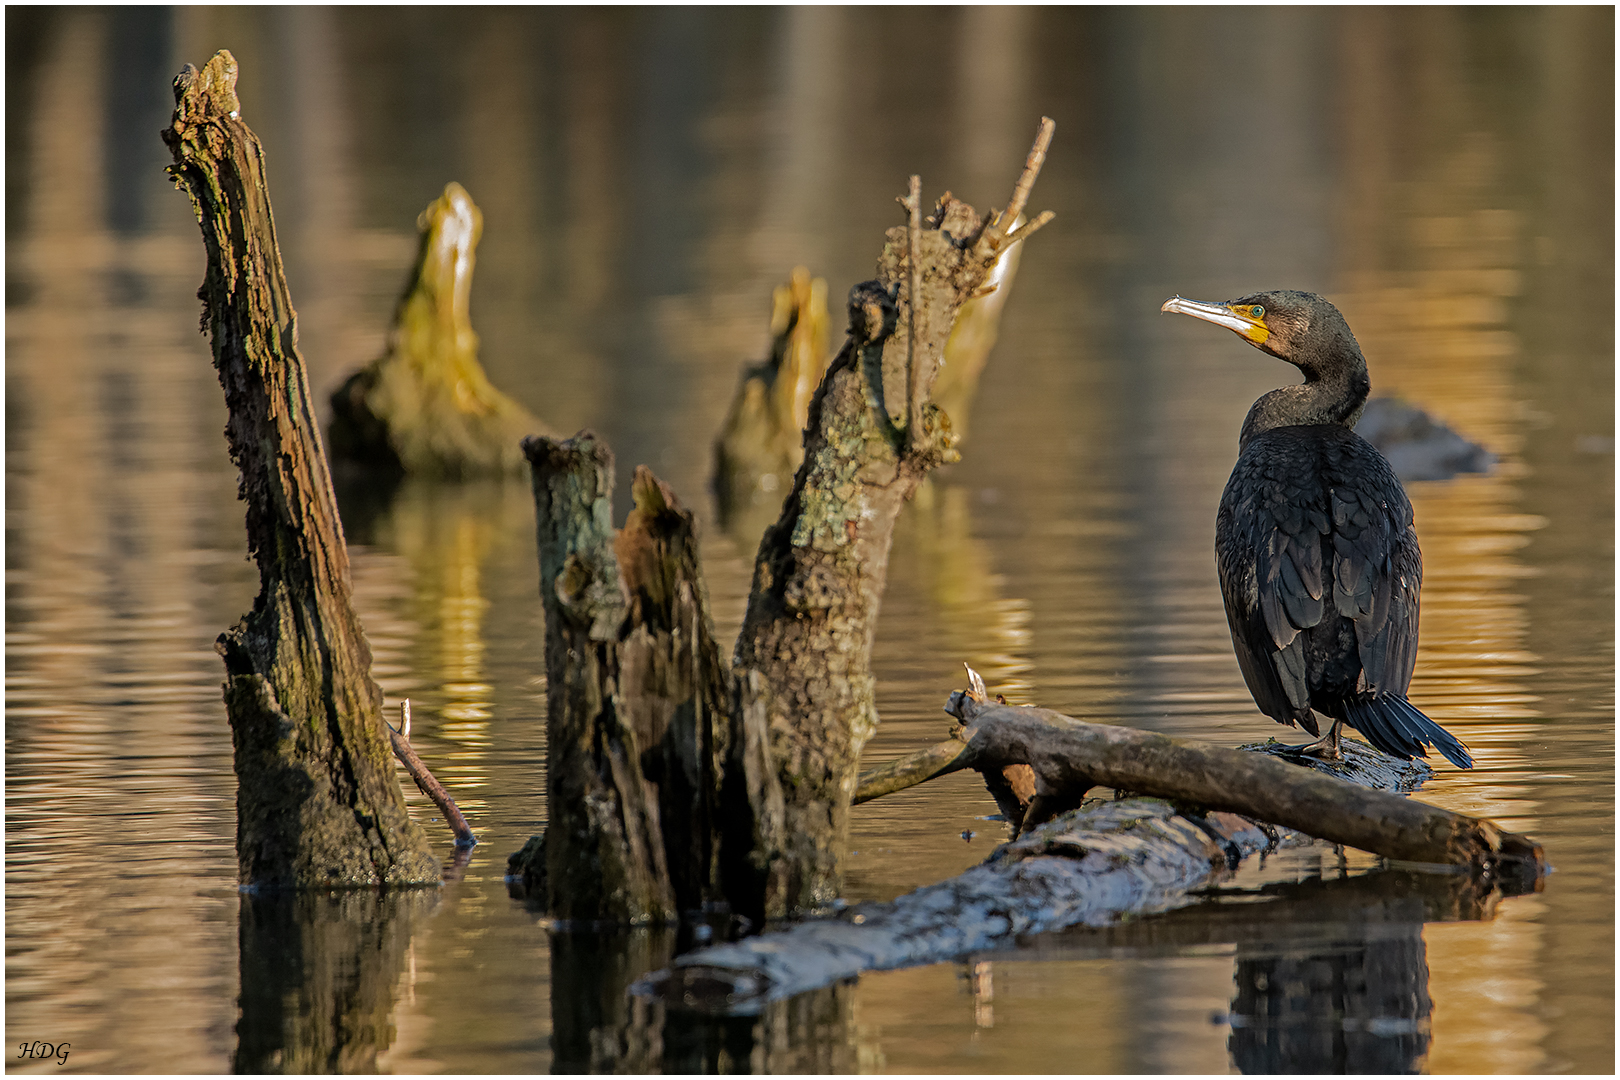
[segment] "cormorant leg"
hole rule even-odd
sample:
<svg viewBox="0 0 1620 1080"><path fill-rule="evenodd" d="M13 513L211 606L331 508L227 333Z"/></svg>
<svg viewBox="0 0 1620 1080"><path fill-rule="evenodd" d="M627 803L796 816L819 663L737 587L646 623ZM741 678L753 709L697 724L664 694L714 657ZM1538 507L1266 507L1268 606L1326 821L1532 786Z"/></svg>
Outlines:
<svg viewBox="0 0 1620 1080"><path fill-rule="evenodd" d="M1299 747L1297 752L1326 760L1335 761L1340 760L1342 756L1340 745L1340 731L1343 723L1343 719L1334 719L1327 733L1315 742Z"/></svg>

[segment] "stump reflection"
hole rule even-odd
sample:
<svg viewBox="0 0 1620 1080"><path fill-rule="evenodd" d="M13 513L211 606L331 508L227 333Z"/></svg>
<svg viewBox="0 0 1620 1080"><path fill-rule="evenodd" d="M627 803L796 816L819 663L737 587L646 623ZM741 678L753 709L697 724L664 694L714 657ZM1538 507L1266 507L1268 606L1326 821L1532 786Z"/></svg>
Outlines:
<svg viewBox="0 0 1620 1080"><path fill-rule="evenodd" d="M240 1008L233 1068L236 1073L331 1074L377 1071L377 1056L394 1042L394 996L414 930L441 902L438 889L386 890L243 894L240 911Z"/></svg>

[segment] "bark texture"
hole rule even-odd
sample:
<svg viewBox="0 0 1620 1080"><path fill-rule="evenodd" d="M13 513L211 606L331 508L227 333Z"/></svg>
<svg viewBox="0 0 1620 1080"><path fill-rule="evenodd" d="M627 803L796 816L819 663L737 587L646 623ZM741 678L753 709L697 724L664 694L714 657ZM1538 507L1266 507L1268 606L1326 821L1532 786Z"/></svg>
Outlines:
<svg viewBox="0 0 1620 1080"><path fill-rule="evenodd" d="M453 182L421 214L417 223L421 235L418 260L396 311L386 354L352 375L332 396L333 415L329 435L334 459L395 473L454 478L521 472L525 463L520 440L546 430L524 407L491 384L478 359L479 340L470 320L470 291L483 214L460 185Z"/></svg>
<svg viewBox="0 0 1620 1080"><path fill-rule="evenodd" d="M1028 235L1050 214L1011 234L1050 139L1050 121L1046 121L1007 210L987 225L972 208L945 194L925 221L917 177L904 201L911 222L889 231L876 278L851 289L848 336L811 403L802 465L776 523L766 530L757 554L749 606L734 655L739 704L734 714L733 746L764 745L783 803L780 823L742 819L759 808L728 804L727 817L740 831L751 831L763 845L728 867L735 881L753 880L731 899L749 917L777 918L812 910L836 897L860 752L878 724L870 657L894 524L900 508L934 466L957 458L950 419L929 399L945 346L962 305L978 293L1014 236Z"/></svg>
<svg viewBox="0 0 1620 1080"><path fill-rule="evenodd" d="M439 882L439 868L424 832L407 817L381 713L382 693L370 676L370 650L353 609L346 550L297 341L296 319L283 274L258 140L239 116L235 60L223 50L200 72L188 66L175 81L176 111L164 138L174 156L171 172L191 198L207 249L208 269L199 295L229 413L226 441L240 472L239 496L245 503L249 547L258 564L262 588L251 613L217 641L227 669L225 699L232 728L238 785L238 854L242 883L251 886L308 887Z"/></svg>
<svg viewBox="0 0 1620 1080"><path fill-rule="evenodd" d="M714 849L716 803L725 753L727 691L698 566L694 521L665 486L643 467L633 483L635 507L617 537L612 528L613 454L592 433L584 432L570 440L532 439L523 444L532 466L537 514L541 588L547 623L548 723L548 823L545 841L514 858L513 873L539 882L531 864L544 851L546 908L558 920L635 924L673 922L681 911L701 909L719 899L719 869Z"/></svg>

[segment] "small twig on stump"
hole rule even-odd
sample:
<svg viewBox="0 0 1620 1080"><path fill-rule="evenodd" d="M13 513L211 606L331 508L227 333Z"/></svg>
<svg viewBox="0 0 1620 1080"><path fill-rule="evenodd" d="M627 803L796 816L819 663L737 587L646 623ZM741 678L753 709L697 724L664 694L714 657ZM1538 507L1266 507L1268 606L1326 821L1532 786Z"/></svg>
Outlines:
<svg viewBox="0 0 1620 1080"><path fill-rule="evenodd" d="M457 848L471 848L477 844L477 838L452 798L426 767L409 742L411 720L409 699L401 704L402 720L400 730L388 726L393 751L421 792L437 806L454 832Z"/></svg>
<svg viewBox="0 0 1620 1080"><path fill-rule="evenodd" d="M921 243L921 176L915 174L910 177L909 191L906 203L909 215L909 243L908 247L909 289L907 300L909 314L907 435L909 444L916 446L922 437L922 384L923 366L918 353L920 339L919 326L921 319Z"/></svg>
<svg viewBox="0 0 1620 1080"><path fill-rule="evenodd" d="M1017 218L1023 213L1030 193L1042 167L1055 130L1055 122L1048 117L1042 117L1035 138L1006 209L994 215L989 225L982 233L979 244L993 254L1014 239L1023 240L1055 218L1054 212L1044 211L1020 227L1016 227Z"/></svg>

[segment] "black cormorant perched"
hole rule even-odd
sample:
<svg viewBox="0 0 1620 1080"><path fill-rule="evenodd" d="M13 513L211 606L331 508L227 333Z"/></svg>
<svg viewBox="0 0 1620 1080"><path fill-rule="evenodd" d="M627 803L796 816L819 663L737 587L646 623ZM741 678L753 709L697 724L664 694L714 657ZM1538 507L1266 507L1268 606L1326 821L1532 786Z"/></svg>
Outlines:
<svg viewBox="0 0 1620 1080"><path fill-rule="evenodd" d="M1416 659L1422 566L1410 502L1389 463L1352 429L1368 398L1370 384L1362 352L1340 312L1320 295L1274 290L1218 304L1172 298L1161 307L1230 328L1250 344L1300 368L1306 381L1264 394L1251 408L1240 432L1239 458L1218 506L1216 553L1225 607L1240 668L1259 709L1280 723L1320 734L1312 709L1332 719L1328 735L1306 750L1337 758L1340 727L1348 722L1379 749L1407 761L1431 744L1460 769L1473 767L1467 748L1405 698Z"/></svg>

